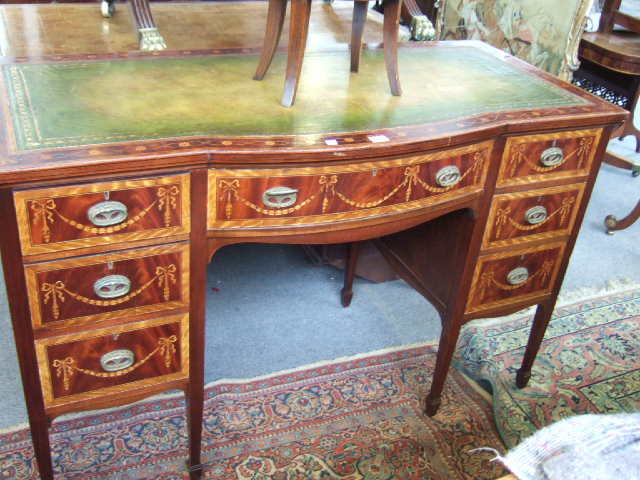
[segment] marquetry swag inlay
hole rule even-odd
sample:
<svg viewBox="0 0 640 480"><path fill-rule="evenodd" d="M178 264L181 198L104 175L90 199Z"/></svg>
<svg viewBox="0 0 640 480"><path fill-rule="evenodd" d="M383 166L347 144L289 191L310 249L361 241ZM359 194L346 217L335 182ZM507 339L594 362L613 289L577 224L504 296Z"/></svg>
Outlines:
<svg viewBox="0 0 640 480"><path fill-rule="evenodd" d="M480 282L480 300L484 299L487 291L490 286L494 286L501 290L508 291L512 291L522 287L532 282L535 278L540 277L543 283L546 281L551 273L555 262L553 261L545 261L539 269L531 275L524 267L519 267L526 273L515 276L512 281L507 274L507 284L496 279L496 273L493 271L486 272L482 274ZM514 273L519 269L515 269L508 273Z"/></svg>
<svg viewBox="0 0 640 480"><path fill-rule="evenodd" d="M71 377L77 372L101 378L109 378L122 376L131 372L139 368L152 358L158 351L164 358L165 365L169 367L172 360L172 353L176 353L175 343L178 339L174 334L169 337L162 337L158 339L158 346L146 356L137 362L130 365L124 368L113 371L98 371L81 368L76 365L76 360L72 357L67 357L62 360L55 359L52 364L56 370L56 374L58 378L62 376L65 390L69 390ZM114 352L110 352L102 357L105 357ZM127 350L131 355L133 359L133 353Z"/></svg>
<svg viewBox="0 0 640 480"><path fill-rule="evenodd" d="M326 213L329 203L329 199L334 195L346 204L359 209L364 209L376 207L382 204L405 187L405 202L409 201L414 187L420 186L424 191L434 193L443 193L451 190L466 177L472 173L475 174L476 183L486 156L487 150L483 150L474 153L474 161L465 172L459 172L455 166L455 172L443 172L442 180L436 179L437 186L431 185L419 177L420 165L413 165L405 168L403 181L375 201L360 202L351 198L344 193L336 189L340 174L326 175L321 175L318 180L318 190L296 205L284 208L266 209L239 195L240 179L227 180L221 179L218 185L222 193L220 198L226 200L225 209L226 218L230 219L233 214L233 201L237 200L253 210L265 215L276 216L286 215L300 210L320 196L323 198L322 213Z"/></svg>
<svg viewBox="0 0 640 480"><path fill-rule="evenodd" d="M523 231L531 231L536 229L547 223L554 217L559 214L560 216L560 226L563 227L575 203L575 198L564 198L560 206L560 207L551 213L547 213L544 219L536 223L526 225L519 222L510 217L511 211L511 207L502 208L497 210L495 223L496 227L496 235L500 236L503 226L508 222L517 229Z"/></svg>
<svg viewBox="0 0 640 480"><path fill-rule="evenodd" d="M559 148L555 146L545 150L537 163L530 160L527 155L528 144L522 143L511 145L509 164L511 168L511 176L515 175L516 170L521 163L524 162L535 171L540 173L544 173L552 171L558 168L574 155L578 155L578 162L577 169L583 168L584 162L589 153L594 142L594 137L588 136L580 139L579 144L576 149L566 154Z"/></svg>
<svg viewBox="0 0 640 480"><path fill-rule="evenodd" d="M110 234L118 232L141 220L155 205L164 215L164 223L167 228L171 226L171 211L176 209L177 205L176 199L180 192L180 188L176 185L159 187L156 192L157 199L131 218L127 219L122 222L115 225L105 226L87 225L68 218L59 211L53 199L33 200L29 201L30 207L33 213L33 225L42 224L42 232L44 241L49 242L51 238L50 227L54 222L54 213L64 222L73 227L79 230L96 235Z"/></svg>
<svg viewBox="0 0 640 480"><path fill-rule="evenodd" d="M170 284L176 284L176 279L175 274L178 268L173 264L165 267L159 265L156 269L154 277L134 291L119 298L104 300L93 299L68 290L62 281L57 281L54 283L43 283L41 287L45 306L51 302L54 319L59 320L60 311L59 302L66 302L65 292L71 298L87 304L102 307L112 306L122 304L138 296L156 281L158 286L163 289L163 296L165 301L169 301L171 292Z"/></svg>

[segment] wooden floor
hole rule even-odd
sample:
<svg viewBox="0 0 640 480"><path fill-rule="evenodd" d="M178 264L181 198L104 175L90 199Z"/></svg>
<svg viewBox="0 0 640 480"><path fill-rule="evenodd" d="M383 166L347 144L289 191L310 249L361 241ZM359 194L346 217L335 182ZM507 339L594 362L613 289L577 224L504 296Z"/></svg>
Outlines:
<svg viewBox="0 0 640 480"><path fill-rule="evenodd" d="M31 56L72 53L102 53L138 50L138 39L132 24L127 3L118 3L113 18L105 18L101 15L99 2L83 4L0 4L0 54L7 56ZM226 48L259 48L262 44L266 19L267 1L222 2L200 2L150 3L153 17L170 50L192 50ZM331 5L326 5L322 2L313 2L308 43L308 49L335 48L347 48L350 36L353 2L337 0ZM382 40L382 15L370 10L365 29L364 42L378 46ZM286 19L280 47L287 45L288 31ZM400 36L408 38L408 32L401 29Z"/></svg>

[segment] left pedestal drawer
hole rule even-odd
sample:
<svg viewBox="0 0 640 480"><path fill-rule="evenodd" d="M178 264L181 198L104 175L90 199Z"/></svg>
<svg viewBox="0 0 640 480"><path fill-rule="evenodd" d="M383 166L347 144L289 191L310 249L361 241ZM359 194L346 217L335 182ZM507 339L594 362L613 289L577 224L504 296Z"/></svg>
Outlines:
<svg viewBox="0 0 640 480"><path fill-rule="evenodd" d="M179 243L147 248L26 265L25 270L33 325L35 329L54 329L109 320L131 318L131 316L189 306L189 244Z"/></svg>
<svg viewBox="0 0 640 480"><path fill-rule="evenodd" d="M189 361L188 350L188 314L138 322L134 324L54 337L36 341L36 350L45 404L45 408L67 403L127 393L131 390L154 386L161 382L187 377Z"/></svg>
<svg viewBox="0 0 640 480"><path fill-rule="evenodd" d="M49 253L88 247L188 234L190 230L189 201L189 174L180 174L172 176L155 177L17 191L14 194L22 253L26 255Z"/></svg>

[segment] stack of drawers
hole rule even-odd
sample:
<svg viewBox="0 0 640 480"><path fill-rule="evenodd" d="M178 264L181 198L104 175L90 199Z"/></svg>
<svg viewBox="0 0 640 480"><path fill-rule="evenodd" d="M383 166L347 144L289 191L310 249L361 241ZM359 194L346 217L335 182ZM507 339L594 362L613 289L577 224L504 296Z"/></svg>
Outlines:
<svg viewBox="0 0 640 480"><path fill-rule="evenodd" d="M578 131L509 138L506 142L479 257L475 270L465 312L468 317L487 316L505 306L521 306L532 303L551 293L562 261L566 243L573 228L602 130Z"/></svg>
<svg viewBox="0 0 640 480"><path fill-rule="evenodd" d="M38 367L46 413L50 418L70 411L114 405L172 388L183 388L188 380L189 236L189 174L176 175L15 191L14 195Z"/></svg>

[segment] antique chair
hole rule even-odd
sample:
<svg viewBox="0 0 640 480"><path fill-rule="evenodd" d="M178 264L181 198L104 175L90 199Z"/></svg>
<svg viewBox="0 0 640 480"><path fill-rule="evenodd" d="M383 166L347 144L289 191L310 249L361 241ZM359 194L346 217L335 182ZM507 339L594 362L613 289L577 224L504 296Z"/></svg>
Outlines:
<svg viewBox="0 0 640 480"><path fill-rule="evenodd" d="M622 138L630 134L636 141L635 150L640 153L640 132L633 123L640 92L640 6L631 9L633 2L618 0L605 0L597 32L583 34L579 48L580 69L576 73L573 83L630 111L629 120L612 133L612 138ZM605 223L608 233L628 227L640 217L640 201L629 215L622 220L618 220L612 215L606 216ZM617 167L631 170L634 176L640 175L640 165L607 149L603 161Z"/></svg>
<svg viewBox="0 0 640 480"><path fill-rule="evenodd" d="M441 0L436 17L436 40L474 39L483 41L495 47L499 48L564 80L570 80L573 72L578 68L577 52L581 34L585 27L592 0L542 0L534 2L523 0Z"/></svg>
<svg viewBox="0 0 640 480"><path fill-rule="evenodd" d="M281 104L287 107L292 106L294 102L303 61L307 37L310 15L311 0L291 0L290 29L284 91ZM392 94L397 96L401 94L397 63L397 51L399 19L402 0L385 0L383 4L384 12L383 35L385 59L387 74ZM267 72L279 43L285 16L287 0L269 0L264 45L254 79L261 80ZM368 0L355 0L353 17L351 41L351 72L358 72L362 40L368 5Z"/></svg>

